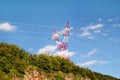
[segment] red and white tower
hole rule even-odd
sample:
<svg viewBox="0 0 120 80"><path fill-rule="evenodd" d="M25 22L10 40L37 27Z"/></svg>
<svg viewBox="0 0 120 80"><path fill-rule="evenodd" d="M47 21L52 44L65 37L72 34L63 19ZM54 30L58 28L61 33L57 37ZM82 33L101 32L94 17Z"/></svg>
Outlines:
<svg viewBox="0 0 120 80"><path fill-rule="evenodd" d="M58 50L63 51L68 49L68 45L69 33L70 29L69 26L69 22L66 23L66 27L62 32L62 33L64 37L62 41L59 40L59 36L60 36L59 32L56 32L55 28L54 30L53 38L56 42Z"/></svg>
<svg viewBox="0 0 120 80"><path fill-rule="evenodd" d="M55 41L59 41L59 35L56 31L56 29L54 29L54 33L53 38Z"/></svg>

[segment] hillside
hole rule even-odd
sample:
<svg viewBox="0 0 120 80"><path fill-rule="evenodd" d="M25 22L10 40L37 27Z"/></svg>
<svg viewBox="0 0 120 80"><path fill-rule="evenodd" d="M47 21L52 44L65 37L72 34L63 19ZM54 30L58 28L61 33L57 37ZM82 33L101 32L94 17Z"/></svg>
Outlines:
<svg viewBox="0 0 120 80"><path fill-rule="evenodd" d="M48 56L44 54L37 55L35 54L31 54L22 49L16 45L14 44L0 43L0 80L120 80L120 79L118 79L108 75L103 75L100 73L94 72L89 69L83 68L76 65L72 62L69 60L58 56L54 57L52 56Z"/></svg>

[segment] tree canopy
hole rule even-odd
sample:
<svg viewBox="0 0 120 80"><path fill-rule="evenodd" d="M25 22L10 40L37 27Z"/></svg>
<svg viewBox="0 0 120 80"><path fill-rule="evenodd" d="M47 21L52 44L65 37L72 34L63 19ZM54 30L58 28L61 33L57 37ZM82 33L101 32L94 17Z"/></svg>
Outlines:
<svg viewBox="0 0 120 80"><path fill-rule="evenodd" d="M14 44L9 44L1 42L0 45L0 80L12 80L15 76L19 77L23 77L26 71L31 69L31 65L32 66L33 66L32 68L38 70L38 72L41 72L42 71L46 73L51 73L60 71L64 73L69 73L67 74L72 73L74 75L82 76L83 77L87 77L91 79L92 80L120 80L118 79L107 75L103 75L99 73L91 71L90 69L83 68L76 65L71 61L68 59L63 58L58 56L49 56L45 54L38 54L40 55L35 54L31 54L22 49L16 45ZM58 74L57 76L56 74L56 78L58 78L62 79L64 77Z"/></svg>

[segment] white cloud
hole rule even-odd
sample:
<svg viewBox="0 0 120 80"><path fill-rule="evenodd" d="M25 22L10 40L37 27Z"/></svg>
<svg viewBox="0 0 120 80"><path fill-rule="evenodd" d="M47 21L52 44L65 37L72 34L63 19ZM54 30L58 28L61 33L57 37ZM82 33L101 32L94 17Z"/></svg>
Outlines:
<svg viewBox="0 0 120 80"><path fill-rule="evenodd" d="M66 50L64 51L60 51L56 52L54 56L60 56L65 58L69 58L73 56L75 53L73 52L68 51L70 50Z"/></svg>
<svg viewBox="0 0 120 80"><path fill-rule="evenodd" d="M107 33L102 33L101 35L103 36L107 36Z"/></svg>
<svg viewBox="0 0 120 80"><path fill-rule="evenodd" d="M55 51L57 47L52 45L49 45L45 46L45 47L38 50L37 54L39 54L44 53L49 55L53 55L53 54Z"/></svg>
<svg viewBox="0 0 120 80"><path fill-rule="evenodd" d="M38 18L36 17L32 16L34 17L31 18Z"/></svg>
<svg viewBox="0 0 120 80"><path fill-rule="evenodd" d="M96 29L95 31L94 29L94 33L101 33L101 30L100 29Z"/></svg>
<svg viewBox="0 0 120 80"><path fill-rule="evenodd" d="M108 63L107 61L94 60L90 60L92 61L88 61L84 63L79 64L81 63L77 64L78 65L82 67L94 66L99 65L100 65Z"/></svg>
<svg viewBox="0 0 120 80"><path fill-rule="evenodd" d="M30 51L31 51L35 50L32 48L27 49Z"/></svg>
<svg viewBox="0 0 120 80"><path fill-rule="evenodd" d="M10 23L4 22L6 23L1 23L0 26L0 30L8 32L13 31L14 31L16 30L16 26L14 25L8 24Z"/></svg>
<svg viewBox="0 0 120 80"><path fill-rule="evenodd" d="M87 30L86 30L79 36L83 37L87 36L91 36L91 33Z"/></svg>
<svg viewBox="0 0 120 80"><path fill-rule="evenodd" d="M49 45L45 46L45 47L38 50L37 54L45 54L55 56L60 56L65 58L69 58L73 56L75 53L68 50L62 51L57 51L57 47L52 45Z"/></svg>
<svg viewBox="0 0 120 80"><path fill-rule="evenodd" d="M103 27L103 24L96 24L94 25L88 26L87 29L95 30L96 29Z"/></svg>
<svg viewBox="0 0 120 80"><path fill-rule="evenodd" d="M91 25L80 29L83 31L80 35L81 37L85 37L90 39L94 39L93 33L94 34L101 33L101 30L100 29L105 25L101 24L94 24L96 25Z"/></svg>
<svg viewBox="0 0 120 80"><path fill-rule="evenodd" d="M91 51L84 55L84 57L89 57L95 54L98 50L96 48L92 50Z"/></svg>
<svg viewBox="0 0 120 80"><path fill-rule="evenodd" d="M98 21L102 21L102 18L98 18Z"/></svg>
<svg viewBox="0 0 120 80"><path fill-rule="evenodd" d="M115 19L109 19L106 21L111 22L115 21L113 20Z"/></svg>
<svg viewBox="0 0 120 80"><path fill-rule="evenodd" d="M113 27L116 28L120 28L120 23L116 24L113 24Z"/></svg>
<svg viewBox="0 0 120 80"><path fill-rule="evenodd" d="M110 38L110 41L113 41L113 38Z"/></svg>

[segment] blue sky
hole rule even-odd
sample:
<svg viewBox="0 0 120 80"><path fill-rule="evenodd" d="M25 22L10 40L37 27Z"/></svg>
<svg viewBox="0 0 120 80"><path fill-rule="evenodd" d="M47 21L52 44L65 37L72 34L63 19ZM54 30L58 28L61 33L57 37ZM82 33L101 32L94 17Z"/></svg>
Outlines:
<svg viewBox="0 0 120 80"><path fill-rule="evenodd" d="M14 0L0 0L0 42L5 42L15 44L28 51L31 53L37 53L41 48L42 50L45 46L52 45L56 45L54 41L49 39L52 37L53 33L53 29L56 28L58 32L64 28L68 20L70 23L70 27L73 27L73 30L70 31L69 48L69 52L73 52L74 54L70 59L76 64L85 67L89 68L94 71L120 78L120 48L120 36L119 38L120 30L120 1L118 0L58 0L60 1L54 0L19 0L20 1Z"/></svg>

